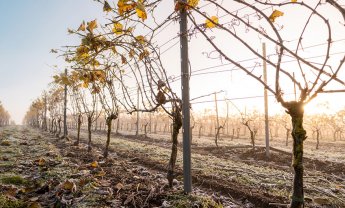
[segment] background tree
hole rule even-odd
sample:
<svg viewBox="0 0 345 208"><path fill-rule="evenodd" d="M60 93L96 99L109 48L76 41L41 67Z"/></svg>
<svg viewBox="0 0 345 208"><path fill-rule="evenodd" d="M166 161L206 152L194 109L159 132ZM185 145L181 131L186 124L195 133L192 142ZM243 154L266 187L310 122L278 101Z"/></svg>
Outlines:
<svg viewBox="0 0 345 208"><path fill-rule="evenodd" d="M250 113L241 114L241 121L242 125L243 125L249 130L250 136L250 140L252 147L253 150L255 150L255 144L256 136L260 127L260 123L258 119L259 119L259 115L257 111L254 111Z"/></svg>
<svg viewBox="0 0 345 208"><path fill-rule="evenodd" d="M73 82L69 83L72 84L68 87L68 91L70 99L71 100L70 105L72 109L72 116L76 124L77 133L77 137L75 142L74 145L78 146L80 142L80 134L81 128L83 121L83 113L81 99L80 91L78 86L77 83ZM74 73L75 74L70 75L72 80L78 79L78 77L72 77L78 75Z"/></svg>
<svg viewBox="0 0 345 208"><path fill-rule="evenodd" d="M5 126L10 124L10 114L6 110L2 104L0 100L0 126Z"/></svg>
<svg viewBox="0 0 345 208"><path fill-rule="evenodd" d="M327 120L328 120L326 115L322 114L318 115L316 115L308 116L306 119L306 123L310 128L312 132L312 138L315 138L316 140L316 144L315 148L318 149L319 149L320 139L321 138L323 134L322 129L325 129L326 124Z"/></svg>
<svg viewBox="0 0 345 208"><path fill-rule="evenodd" d="M285 132L285 145L288 146L289 135L290 137L292 127L291 126L291 122L289 116L286 114L282 115L281 115L278 122L279 122L280 125L284 128Z"/></svg>
<svg viewBox="0 0 345 208"><path fill-rule="evenodd" d="M44 108L43 102L39 99L41 98L37 98L36 100L32 102L29 108L29 109L24 117L24 123L27 125L29 125L36 128L40 128L41 126L43 116Z"/></svg>

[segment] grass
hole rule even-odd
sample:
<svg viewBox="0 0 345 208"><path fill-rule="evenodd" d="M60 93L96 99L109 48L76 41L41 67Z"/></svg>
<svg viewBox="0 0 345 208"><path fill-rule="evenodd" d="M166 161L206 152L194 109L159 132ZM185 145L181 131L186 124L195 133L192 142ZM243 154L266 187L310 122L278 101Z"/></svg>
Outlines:
<svg viewBox="0 0 345 208"><path fill-rule="evenodd" d="M167 199L172 207L179 208L189 208L193 207L204 208L223 208L223 206L212 199L210 197L193 195L194 194L187 195L181 192L180 193L176 193L168 196Z"/></svg>
<svg viewBox="0 0 345 208"><path fill-rule="evenodd" d="M25 208L28 206L25 203L20 200L18 200L12 199L8 197L1 194L0 195L0 207L3 208Z"/></svg>
<svg viewBox="0 0 345 208"><path fill-rule="evenodd" d="M20 176L18 175L7 175L9 176L4 176L1 178L1 182L4 184L20 185L24 185L28 183L28 181Z"/></svg>
<svg viewBox="0 0 345 208"><path fill-rule="evenodd" d="M0 145L3 146L11 146L11 144L8 140L4 140L2 141L1 141Z"/></svg>

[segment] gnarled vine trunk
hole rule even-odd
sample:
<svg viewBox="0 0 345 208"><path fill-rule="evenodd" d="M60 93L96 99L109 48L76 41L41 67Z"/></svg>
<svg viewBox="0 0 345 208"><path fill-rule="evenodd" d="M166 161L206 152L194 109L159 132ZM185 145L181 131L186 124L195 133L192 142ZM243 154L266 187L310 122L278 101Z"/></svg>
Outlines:
<svg viewBox="0 0 345 208"><path fill-rule="evenodd" d="M245 125L249 131L250 133L250 138L252 146L252 149L255 150L255 137L257 132L258 131L254 129L254 130L250 128L249 122L247 121L242 123L244 124L242 125Z"/></svg>
<svg viewBox="0 0 345 208"><path fill-rule="evenodd" d="M120 121L118 117L116 129L116 134L120 133L119 132Z"/></svg>
<svg viewBox="0 0 345 208"><path fill-rule="evenodd" d="M57 122L58 121L54 120L54 129L53 133L56 134L57 132L58 127L57 126Z"/></svg>
<svg viewBox="0 0 345 208"><path fill-rule="evenodd" d="M111 132L112 128L112 120L117 118L117 115L113 115L115 114L108 116L106 120L107 130L107 137L106 144L103 156L105 157L103 158L107 158L108 154L109 147L110 143Z"/></svg>
<svg viewBox="0 0 345 208"><path fill-rule="evenodd" d="M91 135L92 121L92 117L90 116L89 115L87 119L88 125L87 123L88 127L88 152L91 152L92 147L91 138L92 140Z"/></svg>
<svg viewBox="0 0 345 208"><path fill-rule="evenodd" d="M216 128L215 143L217 148L218 146L219 148L218 144L218 140L220 137L220 131L223 127L224 126L220 126Z"/></svg>
<svg viewBox="0 0 345 208"><path fill-rule="evenodd" d="M232 142L235 136L235 129L233 127L232 132L231 140Z"/></svg>
<svg viewBox="0 0 345 208"><path fill-rule="evenodd" d="M50 132L53 133L54 129L54 120L55 120L53 117L51 121Z"/></svg>
<svg viewBox="0 0 345 208"><path fill-rule="evenodd" d="M253 151L254 149L255 151L255 132L251 130L250 131L250 137Z"/></svg>
<svg viewBox="0 0 345 208"><path fill-rule="evenodd" d="M304 106L303 102L292 101L287 103L284 107L287 109L287 113L291 116L292 126L292 133L291 133L293 140L293 157L292 166L294 169L293 192L292 198L290 206L292 208L300 208L304 207L304 201L303 178L303 143L306 138L306 132L303 126Z"/></svg>
<svg viewBox="0 0 345 208"><path fill-rule="evenodd" d="M144 136L146 139L147 135L147 127L149 123L146 123L144 126Z"/></svg>
<svg viewBox="0 0 345 208"><path fill-rule="evenodd" d="M288 140L290 133L291 130L290 129L286 129L286 146L288 146Z"/></svg>
<svg viewBox="0 0 345 208"><path fill-rule="evenodd" d="M61 133L61 123L62 121L60 117L58 120L58 126L59 130L57 134L58 137Z"/></svg>
<svg viewBox="0 0 345 208"><path fill-rule="evenodd" d="M177 155L178 135L180 130L182 126L182 116L179 107L175 107L175 109L173 113L173 123L172 142L172 150L169 162L168 168L167 177L169 184L170 187L174 186L173 185L173 180L175 176L174 172L176 161Z"/></svg>
<svg viewBox="0 0 345 208"><path fill-rule="evenodd" d="M203 126L200 126L199 129L199 134L198 138L201 138L201 133Z"/></svg>
<svg viewBox="0 0 345 208"><path fill-rule="evenodd" d="M318 128L316 131L316 141L317 139L316 145L316 149L319 149L319 143L320 135L320 131Z"/></svg>
<svg viewBox="0 0 345 208"><path fill-rule="evenodd" d="M78 115L77 126L77 140L75 144L76 145L78 146L80 141L80 133L82 121L82 115L80 114Z"/></svg>

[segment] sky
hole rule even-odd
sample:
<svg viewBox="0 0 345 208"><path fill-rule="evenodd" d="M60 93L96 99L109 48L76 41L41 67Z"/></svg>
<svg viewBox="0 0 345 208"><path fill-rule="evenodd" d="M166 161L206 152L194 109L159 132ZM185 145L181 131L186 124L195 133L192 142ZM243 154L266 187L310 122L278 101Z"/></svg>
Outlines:
<svg viewBox="0 0 345 208"><path fill-rule="evenodd" d="M12 118L16 123L20 123L31 102L40 95L43 90L47 88L48 83L52 81L52 76L57 71L50 66L55 65L63 65L62 60L58 59L55 54L49 53L52 48L59 48L64 45L76 43L74 42L78 41L67 33L67 28L74 28L78 27L83 19L87 20L97 16L100 13L96 3L92 1L84 0L2 0L0 3L0 16L2 23L0 31L0 99L5 107L10 113Z"/></svg>
<svg viewBox="0 0 345 208"><path fill-rule="evenodd" d="M0 17L2 21L0 29L0 99L16 123L21 123L24 115L30 104L34 99L41 95L42 91L48 88L48 84L52 81L52 76L58 71L51 66L57 65L59 70L63 70L65 65L62 59L55 57L58 55L49 53L49 51L67 45L75 45L79 43L78 38L68 34L67 28L77 29L83 20L88 21L96 19L101 23L107 17L99 4L91 0L0 0ZM255 108L263 109L263 87L240 71L228 71L234 68L231 64L220 67L203 71L206 72L229 70L213 74L200 74L191 78L191 98L219 91L225 91L218 95L218 99L229 98L236 98L232 100L242 111ZM180 77L180 62L178 42L178 22L174 21L156 37L157 44L168 43L161 47L161 51L168 50L162 56L163 62L167 69L168 76L175 77ZM218 65L226 64L228 62L212 57L214 55L200 35L196 35L191 38L189 49L191 70L196 72L200 70ZM225 35L214 33L215 40L226 49L231 50L230 54L238 60L243 60L252 58L239 50L234 42ZM277 19L277 24L285 25L283 30L290 31L289 27L293 29L301 18L301 14L291 8L284 11L285 15ZM331 109L338 110L345 106L342 102L333 102L336 97L332 96L320 96L317 102L313 102L310 106L310 112L316 112L320 103L328 102ZM165 1L162 9L158 11L158 16L166 17L173 6L173 1ZM317 32L318 36L314 35L305 46L326 42L323 32ZM282 112L282 107L270 96L270 114ZM205 108L214 109L214 102L193 105L193 111L201 111ZM261 45L265 40L248 35L248 39L258 44L258 51L261 51ZM319 48L311 48L302 52L308 56L318 55ZM345 31L342 27L336 33L334 40L344 38ZM344 51L345 40L337 43L335 52ZM172 83L174 88L180 95L180 81ZM318 30L319 24L314 24L308 32L312 34ZM273 53L276 47L272 45L267 45L268 54ZM287 38L293 42L296 34L286 33ZM209 96L197 101L204 101L213 100L214 96ZM225 102L219 102L219 107L221 111L225 109ZM244 65L251 66L257 62L247 61ZM210 15L217 13L211 8L207 10ZM273 11L273 7L266 11L268 15ZM290 85L290 90L284 93L290 94L293 92ZM240 99L244 97L256 97L247 99ZM272 79L272 70L268 72ZM224 22L229 20L223 19L219 19ZM293 67L287 63L286 67ZM149 16L147 21L152 21ZM326 7L325 12L329 12ZM207 58L207 52L210 56Z"/></svg>

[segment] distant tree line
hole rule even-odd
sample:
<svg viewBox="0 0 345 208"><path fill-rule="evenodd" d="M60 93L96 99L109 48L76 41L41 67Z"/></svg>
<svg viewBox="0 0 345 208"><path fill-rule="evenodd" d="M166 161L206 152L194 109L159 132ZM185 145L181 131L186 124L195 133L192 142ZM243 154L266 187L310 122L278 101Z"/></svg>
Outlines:
<svg viewBox="0 0 345 208"><path fill-rule="evenodd" d="M0 126L5 126L10 124L10 116L8 112L4 107L1 102L0 100Z"/></svg>

